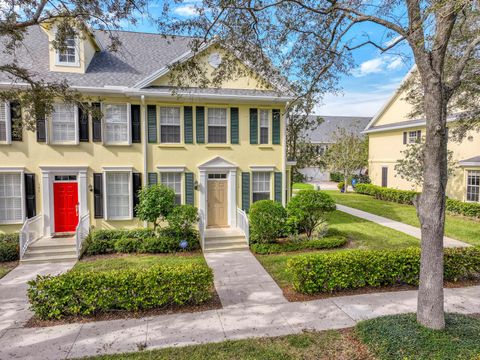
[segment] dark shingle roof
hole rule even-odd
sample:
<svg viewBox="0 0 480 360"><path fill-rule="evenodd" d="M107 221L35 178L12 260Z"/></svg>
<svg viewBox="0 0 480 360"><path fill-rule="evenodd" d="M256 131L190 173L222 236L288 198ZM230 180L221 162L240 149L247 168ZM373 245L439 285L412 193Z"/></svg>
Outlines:
<svg viewBox="0 0 480 360"><path fill-rule="evenodd" d="M110 86L123 86L130 87L154 72L164 67L190 50L189 45L193 38L188 37L165 37L161 35L155 34L120 31L115 32L122 44L117 53L106 50L109 44L108 34L103 31L94 31L97 42L102 45L103 49L95 54L87 69L86 74L79 74L49 71L48 35L38 26L28 28L22 45L16 52L16 57L19 65L28 69L38 77L48 81L56 81L67 80L70 86L93 86L97 87ZM12 59L4 53L4 45L0 40L0 64L10 63ZM0 72L0 82L11 81L5 73Z"/></svg>
<svg viewBox="0 0 480 360"><path fill-rule="evenodd" d="M307 135L311 142L316 143L332 143L332 136L335 131L339 128L344 128L350 131L354 131L360 134L365 128L371 119L371 117L363 117L341 116L332 116L312 115L312 117L320 117L324 119L322 123L316 130L310 131Z"/></svg>
<svg viewBox="0 0 480 360"><path fill-rule="evenodd" d="M480 164L480 155L467 159L466 159L459 161L459 164L462 165L479 164Z"/></svg>

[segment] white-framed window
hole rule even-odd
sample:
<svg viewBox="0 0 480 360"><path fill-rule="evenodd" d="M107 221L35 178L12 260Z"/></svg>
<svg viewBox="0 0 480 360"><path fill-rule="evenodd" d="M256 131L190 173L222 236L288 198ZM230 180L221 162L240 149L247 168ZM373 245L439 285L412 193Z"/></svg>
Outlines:
<svg viewBox="0 0 480 360"><path fill-rule="evenodd" d="M110 145L123 144L130 144L130 104L103 104L105 139L105 143Z"/></svg>
<svg viewBox="0 0 480 360"><path fill-rule="evenodd" d="M227 143L227 108L208 108L208 143Z"/></svg>
<svg viewBox="0 0 480 360"><path fill-rule="evenodd" d="M270 172L252 172L252 197L253 202L261 200L266 200L270 199L271 182L270 179Z"/></svg>
<svg viewBox="0 0 480 360"><path fill-rule="evenodd" d="M77 107L71 104L57 103L53 105L53 111L51 115L51 141L53 144L72 143L78 143L78 114Z"/></svg>
<svg viewBox="0 0 480 360"><path fill-rule="evenodd" d="M110 220L124 220L131 219L133 215L132 192L132 172L128 171L107 171L105 174L105 184L106 218Z"/></svg>
<svg viewBox="0 0 480 360"><path fill-rule="evenodd" d="M181 122L180 107L160 107L160 143L181 143Z"/></svg>
<svg viewBox="0 0 480 360"><path fill-rule="evenodd" d="M57 65L72 66L79 66L78 42L76 37L73 35L65 37L65 45L63 49L57 49L56 52L57 56L56 61Z"/></svg>
<svg viewBox="0 0 480 360"><path fill-rule="evenodd" d="M480 202L480 170L468 170L467 173L467 185L466 200L469 201L476 202Z"/></svg>
<svg viewBox="0 0 480 360"><path fill-rule="evenodd" d="M10 114L9 103L7 102L0 102L0 142L10 143L9 138L11 137L9 136L10 130Z"/></svg>
<svg viewBox="0 0 480 360"><path fill-rule="evenodd" d="M172 189L175 193L175 203L177 204L181 204L181 199L182 195L181 191L182 187L182 173L178 172L162 172L161 175L161 183Z"/></svg>
<svg viewBox="0 0 480 360"><path fill-rule="evenodd" d="M0 223L5 224L9 224L22 223L24 219L23 196L23 177L21 172L9 173L4 173L0 172Z"/></svg>
<svg viewBox="0 0 480 360"><path fill-rule="evenodd" d="M270 123L269 119L269 115L270 111L265 109L261 109L259 110L260 126L260 144L268 144L269 142L269 123Z"/></svg>
<svg viewBox="0 0 480 360"><path fill-rule="evenodd" d="M410 144L418 142L420 139L418 137L418 132L416 131L409 131L408 134L408 143Z"/></svg>

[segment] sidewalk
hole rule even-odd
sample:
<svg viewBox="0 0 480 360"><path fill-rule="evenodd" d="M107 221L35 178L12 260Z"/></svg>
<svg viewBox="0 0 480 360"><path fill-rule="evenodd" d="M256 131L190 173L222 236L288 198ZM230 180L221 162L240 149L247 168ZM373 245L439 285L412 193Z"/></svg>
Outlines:
<svg viewBox="0 0 480 360"><path fill-rule="evenodd" d="M26 292L27 292L27 282L38 275L57 274L64 272L72 268L75 262L67 263L35 264L20 264L0 280L0 339L6 329L19 327L24 325L33 314L30 310ZM1 355L0 359L4 359Z"/></svg>
<svg viewBox="0 0 480 360"><path fill-rule="evenodd" d="M371 221L383 226L405 233L414 237L421 240L421 232L420 228L419 228L383 217L360 210L342 205L337 204L337 210L344 212L357 217ZM444 236L444 247L468 247L472 245Z"/></svg>
<svg viewBox="0 0 480 360"><path fill-rule="evenodd" d="M286 303L246 307L237 306L197 313L176 314L137 319L105 321L92 323L63 325L46 328L27 328L7 329L0 337L0 359L67 359L104 354L138 351L142 348L150 349L197 344L255 337L278 336L300 332L304 329L315 330L339 329L354 326L358 321L385 315L412 312L416 311L416 303L417 291L404 291L340 297L301 303ZM480 286L445 290L445 308L447 312L476 313L480 312Z"/></svg>

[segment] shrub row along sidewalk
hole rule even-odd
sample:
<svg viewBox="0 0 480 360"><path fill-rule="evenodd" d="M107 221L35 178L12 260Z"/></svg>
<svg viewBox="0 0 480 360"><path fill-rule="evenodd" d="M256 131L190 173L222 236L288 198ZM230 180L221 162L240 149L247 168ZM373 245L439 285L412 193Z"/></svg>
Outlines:
<svg viewBox="0 0 480 360"><path fill-rule="evenodd" d="M404 284L417 286L419 281L420 261L420 248L409 248L402 250L353 250L341 252L297 256L289 260L287 264L287 270L292 275L294 290L309 295L318 293L361 288L370 286L375 287ZM444 280L452 282L470 279L477 279L480 275L480 247L445 249L444 254Z"/></svg>

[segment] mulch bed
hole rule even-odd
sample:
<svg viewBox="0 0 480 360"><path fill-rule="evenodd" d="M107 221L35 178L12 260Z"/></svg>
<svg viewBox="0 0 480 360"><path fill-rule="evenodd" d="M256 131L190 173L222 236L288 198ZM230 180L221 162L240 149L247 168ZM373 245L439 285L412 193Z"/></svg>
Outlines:
<svg viewBox="0 0 480 360"><path fill-rule="evenodd" d="M204 303L199 305L173 306L159 308L135 312L125 311L118 311L98 314L90 316L72 316L63 318L59 320L42 320L35 317L35 316L29 319L25 326L29 328L44 327L48 327L67 324L78 323L86 323L100 321L104 321L124 319L132 319L171 314L186 313L193 313L206 311L210 310L221 309L222 305L219 297L216 291L213 289L212 298Z"/></svg>
<svg viewBox="0 0 480 360"><path fill-rule="evenodd" d="M283 294L289 302L295 302L316 300L337 297L355 295L402 291L415 290L419 287L408 285L393 285L395 286L375 287L365 287L357 289L339 291L309 295L296 292L291 286L285 287L282 288ZM459 288L480 285L480 279L476 280L467 280L455 282L444 282L444 288Z"/></svg>

